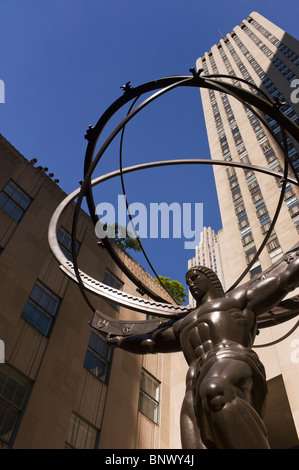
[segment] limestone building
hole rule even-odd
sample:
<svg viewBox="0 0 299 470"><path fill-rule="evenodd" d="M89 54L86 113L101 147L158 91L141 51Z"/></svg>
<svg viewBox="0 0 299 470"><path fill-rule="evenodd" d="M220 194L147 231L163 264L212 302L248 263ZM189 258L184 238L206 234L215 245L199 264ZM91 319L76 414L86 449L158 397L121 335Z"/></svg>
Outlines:
<svg viewBox="0 0 299 470"><path fill-rule="evenodd" d="M180 448L179 412L184 393L185 362L181 354L169 355L139 356L119 350L111 350L89 325L92 315L76 284L61 271L49 247L47 233L50 219L56 207L66 196L53 179L37 164L24 158L4 137L0 135L0 338L5 344L5 363L0 363L0 448L29 449L97 448L102 449L139 449ZM80 268L104 283L136 295L136 286L126 278L104 250L98 246L94 228L87 214L82 211L78 231L78 259ZM120 308L101 299L90 297L96 308L110 316L122 319L144 319L142 315ZM70 235L72 219L72 207L63 214L58 233L59 243L66 256L70 256ZM128 255L121 253L133 271L161 296L160 285Z"/></svg>
<svg viewBox="0 0 299 470"><path fill-rule="evenodd" d="M197 60L197 69L203 69L203 75L224 74L229 77L220 79L244 87L248 86L236 80L237 77L247 80L271 97L283 103L281 108L295 123L299 125L299 102L294 97L294 87L297 83L299 58L299 42L287 33L256 12L252 12L246 19ZM236 281L250 263L268 231L274 216L281 192L280 179L247 169L237 169L233 167L213 166L223 227L219 234L223 271L227 290ZM211 159L242 162L282 172L284 161L283 155L278 143L281 139L280 129L275 121L265 116L278 141L271 134L255 115L244 105L229 95L202 88L201 93L211 155ZM272 430L274 425L286 429L282 420L284 403L289 425L295 433L286 446L297 445L299 428L298 362L295 349L299 336L299 331L295 330L292 336L272 347L264 347L257 350L266 368L271 398L268 407L273 402L273 412L278 419L271 421ZM298 187L288 184L278 220L265 248L244 279L246 281L271 265L298 241L299 213ZM290 330L294 322L290 322L282 327L277 327L261 332L257 343L263 344L275 341ZM287 137L288 152L295 172L299 171L298 143ZM283 432L276 443L282 447Z"/></svg>

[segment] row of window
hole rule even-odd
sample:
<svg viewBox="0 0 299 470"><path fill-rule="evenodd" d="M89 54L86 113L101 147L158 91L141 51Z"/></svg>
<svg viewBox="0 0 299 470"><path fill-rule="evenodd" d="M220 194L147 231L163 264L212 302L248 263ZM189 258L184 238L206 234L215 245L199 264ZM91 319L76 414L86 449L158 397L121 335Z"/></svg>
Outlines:
<svg viewBox="0 0 299 470"><path fill-rule="evenodd" d="M31 382L28 378L5 363L0 366L0 438L7 442L9 442L12 436L21 412L25 405L26 400L30 392Z"/></svg>
<svg viewBox="0 0 299 470"><path fill-rule="evenodd" d="M6 364L0 368L0 395L2 399L0 403L0 437L7 442L11 439L14 428L21 411L31 382L20 373L11 368ZM34 286L22 313L21 317L42 334L46 336L50 335L61 299L38 280ZM103 382L107 384L112 358L112 349L100 337L97 333L91 331L89 342L83 365L88 370ZM74 415L71 421L67 442L67 446L78 448L91 448L95 446L97 430L83 419ZM30 202L11 181L5 188L5 197L2 197L2 208L18 222L22 216L21 211L17 209L21 207L24 213ZM152 390L154 385L149 386L150 378L142 378L140 404L140 410L154 422L158 424L158 407L159 403L157 395L158 391L151 397ZM71 258L71 237L62 227L58 233L57 237L62 250L69 260ZM117 289L122 289L122 283L106 270L103 282L108 285ZM114 308L118 309L117 304L111 304Z"/></svg>
<svg viewBox="0 0 299 470"><path fill-rule="evenodd" d="M264 154L268 153L271 148L273 155L275 154L262 128L259 120L244 106L245 111L248 117L250 123L253 129ZM255 83L244 65L241 66L242 63L227 37L224 42L227 46L243 76L253 84ZM287 138L287 142L289 151L289 156L295 163L298 156L298 152L289 138ZM225 54L221 45L218 48L228 71L231 75L235 75L228 59ZM271 160L267 158L268 164L271 169L275 169L277 171L283 171L277 158L274 156ZM298 231L299 229L297 219L297 213L294 209L294 212L289 212ZM270 79L266 76L263 81L266 79L267 88L270 84L276 89ZM243 52L250 56L248 51L239 39L239 45L243 47ZM290 107L284 111L287 114L296 114ZM265 226L265 217L262 221L262 226ZM259 73L263 73L261 68L259 66ZM275 121L278 131L279 127ZM257 92L252 87L252 91ZM286 194L285 199L289 198ZM273 126L273 122L269 124ZM269 226L270 224L270 220L268 220ZM271 118L267 117L268 121ZM299 163L298 158L296 163ZM299 207L299 200L298 202L298 209ZM240 83L238 86L242 86Z"/></svg>
<svg viewBox="0 0 299 470"><path fill-rule="evenodd" d="M271 220L264 201L254 172L249 170L244 170L249 190L256 208L256 212L263 233L266 233L271 224ZM254 132L260 145L266 145L268 149L272 148L261 126L260 122L252 112L244 105L244 109ZM276 239L275 248L275 256L273 256L271 248L275 242L267 243L267 248L272 262L276 261L282 254L282 249L281 249L276 235L275 234ZM253 246L251 241L249 247L245 245L244 248L248 262L252 261L256 248ZM227 57L221 46L220 53L226 66L230 75L235 76L235 74ZM241 161L250 165L250 159L244 146L244 150L242 153ZM248 235L250 229L249 224L247 227L243 228L246 222L243 220L241 227L243 238ZM263 201L263 205L256 206L256 202L257 198ZM235 133L234 138L235 140L238 133ZM246 71L245 66L241 72ZM279 164L277 158L275 164ZM253 81L249 74L252 84ZM233 49L231 46L230 53ZM236 53L234 57L238 57ZM238 86L242 86L239 82ZM273 166L274 160L272 163L272 168ZM228 46L229 41L227 41ZM273 238L273 233L271 237Z"/></svg>
<svg viewBox="0 0 299 470"><path fill-rule="evenodd" d="M252 261L256 248L253 239L251 229L244 204L242 195L235 169L231 167L227 167L226 170L237 217L241 238L242 240L246 239L250 241L250 245L243 243L244 252L248 263ZM220 93L225 111L226 113L238 154L243 156L241 160L245 163L250 163L249 158L238 127L231 107L228 98L226 94ZM220 143L223 155L225 160L232 160L230 154L226 136L220 138ZM218 47L218 48L227 68L229 74L234 76L233 70L221 46ZM251 189L252 183L256 177L252 171L249 176L249 170L244 170L250 190ZM213 57L210 53L210 60L214 73L219 73ZM215 106L214 96L210 93L210 98L214 106L214 112L219 113L218 119L221 119L219 111ZM222 134L222 124L218 126L218 135ZM257 267L253 272L256 273L258 269ZM249 274L253 275L252 270Z"/></svg>
<svg viewBox="0 0 299 470"><path fill-rule="evenodd" d="M286 101L274 84L268 76L262 69L255 59L250 53L246 47L237 35L234 32L231 36L234 40L241 51L248 61L249 61L259 77L262 79L262 83L271 95L272 97L277 98L281 102L286 102ZM299 170L299 155L297 150L291 141L289 141L288 146L289 152L289 156L295 168ZM280 131L280 127L277 122L273 120L267 115L264 115L273 131L277 134L277 137L281 143L283 143L283 139ZM281 110L291 118L295 122L299 124L299 118L295 111L291 107L286 104L281 107ZM254 83L252 79L250 81Z"/></svg>
<svg viewBox="0 0 299 470"><path fill-rule="evenodd" d="M280 164L262 128L258 119L248 110L246 113L249 119L251 125L255 133L262 150L266 157L270 168L277 171L282 171ZM287 136L288 153L289 157L293 162L294 165L299 164L298 152L291 141ZM243 75L245 71L247 72L246 67L240 68L240 61L239 57L236 53L228 40L226 43L236 62ZM267 87L268 91L272 88L271 92L278 91L267 75L263 80L264 85ZM274 131L280 131L280 128L276 121L270 120L269 116L265 116ZM290 115L297 116L295 112L289 106L284 112L285 114ZM291 216L295 225L299 231L298 223L296 217L298 213L291 213ZM247 78L250 82L254 84L252 77L248 73ZM270 160L269 156L269 151L272 152ZM286 195L285 199L287 200L288 196ZM299 200L298 202L298 210L299 208Z"/></svg>
<svg viewBox="0 0 299 470"><path fill-rule="evenodd" d="M27 377L5 362L0 369L0 439L6 443L10 443L14 437L21 415L29 398L30 392L33 385L32 381ZM80 449L92 449L96 447L99 439L100 430L76 413L72 413L67 433L65 444L65 448ZM160 388L162 384L144 369L142 369L141 374L139 401L138 410L150 419L154 424L159 424Z"/></svg>
<svg viewBox="0 0 299 470"><path fill-rule="evenodd" d="M248 245L244 243L246 255L253 254L254 248L252 242L249 238L251 232L249 224L246 225L246 212L243 203L243 198L239 191L239 187L236 176L232 177L232 171L228 166L227 170L233 198L243 239L247 239ZM264 84L272 96L277 96L281 101L285 101L277 89L235 33L231 34L236 43L256 72L262 79ZM241 160L245 163L250 163L247 153L236 123L228 104L224 104L224 108L231 128L233 137ZM210 94L211 103L216 125L223 154L225 160L231 160L231 155L223 127L217 103ZM258 120L250 113L248 117L262 150L266 155L270 150L275 154ZM231 44L227 37L224 41L244 78L254 85L254 81ZM297 199L290 187L285 191L292 191L291 197L286 193L285 198L295 225L299 231L298 223L299 217L298 210ZM277 236L274 233L269 239L267 246L272 262L281 256L281 249L277 240L272 239ZM247 182L253 199L257 197L263 200L259 190L255 175L251 173L247 170ZM257 214L264 234L270 226L270 219L265 207L258 209L256 206ZM220 43L218 49L228 72L232 76L233 83L238 86L242 86L241 83L233 79L235 73ZM289 157L292 159L295 170L299 166L298 152L289 138L288 141ZM273 62L277 67L289 80L293 78L283 64L279 61L270 50ZM281 169L279 162L275 155L268 161L269 167L277 171ZM298 121L298 117L291 107L285 106L283 110L290 118L296 122ZM213 69L213 73L218 73L216 65L211 51L208 55ZM271 126L276 132L280 130L276 122L271 122ZM203 64L206 74L208 74L207 68L203 57ZM264 52L267 56L269 52L268 48L263 48ZM259 94L253 87L249 87L253 92ZM258 46L264 47L259 41ZM242 29L246 29L245 24ZM265 117L270 120L269 116ZM253 35L252 39L256 39Z"/></svg>
<svg viewBox="0 0 299 470"><path fill-rule="evenodd" d="M17 423L29 394L32 383L28 378L7 364L2 364L0 370L0 439L9 443L13 436ZM60 298L41 282L37 281L32 290L21 315L22 318L43 335L49 337L61 302ZM85 368L107 385L112 359L112 350L100 336L92 330L90 336L88 345L83 364ZM0 207L17 222L19 222L33 200L20 189L14 182L10 181L0 193ZM140 391L139 410L155 423L158 423L160 383L146 372L142 371ZM98 430L76 414L73 414L71 420L68 433L66 447L77 448L94 448L97 442ZM68 259L72 261L71 244L71 235L61 227L56 235L62 251ZM121 290L124 284L110 273L106 271L103 282L111 287ZM77 253L81 245L77 241L76 246ZM112 307L118 310L118 305L111 303Z"/></svg>
<svg viewBox="0 0 299 470"><path fill-rule="evenodd" d="M242 28L246 33L252 40L260 49L271 61L274 65L285 77L288 81L292 81L296 76L270 49L246 26Z"/></svg>
<svg viewBox="0 0 299 470"><path fill-rule="evenodd" d="M21 317L33 327L39 331L43 335L49 337L61 302L61 299L47 288L42 282L37 281L34 286L23 310ZM108 369L108 365L111 359L111 353L107 345L97 334L92 331L90 337L89 346L84 363L85 367L107 383ZM111 286L110 280L119 281L110 273L106 272L104 283Z"/></svg>
<svg viewBox="0 0 299 470"><path fill-rule="evenodd" d="M98 443L100 431L77 414L73 413L70 421L65 444L65 448L72 449L94 449ZM158 381L144 369L141 370L141 375L138 410L150 419L154 423L158 424L159 420L160 387L160 382Z"/></svg>
<svg viewBox="0 0 299 470"><path fill-rule="evenodd" d="M28 208L31 202L31 198L22 191L16 184L11 181L9 181L0 194L0 208L1 208L16 221L19 222L25 212Z"/></svg>
<svg viewBox="0 0 299 470"><path fill-rule="evenodd" d="M24 406L25 401L30 391L31 381L26 377L7 364L2 364L0 370L0 439L9 442L13 435L16 424ZM51 324L59 306L60 299L41 283L37 281L21 316L43 334L49 334ZM111 366L112 356L112 349L97 333L92 330L84 360L83 366L107 385ZM139 410L155 423L158 424L160 383L143 370L141 381L140 391ZM68 439L68 446L75 447L84 443L88 446L95 443L95 428L89 425L81 418L74 416L71 421Z"/></svg>
<svg viewBox="0 0 299 470"><path fill-rule="evenodd" d="M296 64L299 63L299 58L295 52L293 51L288 47L281 41L272 34L265 28L260 25L257 21L252 18L249 18L248 22L253 26L267 39L278 48L279 51L283 53L286 57L294 63Z"/></svg>
<svg viewBox="0 0 299 470"><path fill-rule="evenodd" d="M235 170L233 167L226 167L227 176L230 187L235 210L238 222L238 225L245 254L248 264L252 259L252 257L256 251L256 249L246 211L243 199ZM239 130L237 127L235 119L231 109L227 104L227 98L225 94L222 98L227 112L229 122L231 121L230 126L232 130L232 134L236 136L239 135ZM227 149L222 147L223 156L225 160L232 160L227 143ZM252 276L261 270L261 266L250 270L250 275ZM239 144L235 141L237 151L244 153L244 151L238 148ZM210 97L214 100L214 95Z"/></svg>
<svg viewBox="0 0 299 470"><path fill-rule="evenodd" d="M23 190L12 181L9 181L0 193L0 208L6 212L10 217L17 222L19 222L29 207L32 200ZM61 249L65 255L70 261L72 260L71 235L67 232L61 227L57 234L57 238L60 245ZM76 242L76 249L78 254L80 246L79 242Z"/></svg>

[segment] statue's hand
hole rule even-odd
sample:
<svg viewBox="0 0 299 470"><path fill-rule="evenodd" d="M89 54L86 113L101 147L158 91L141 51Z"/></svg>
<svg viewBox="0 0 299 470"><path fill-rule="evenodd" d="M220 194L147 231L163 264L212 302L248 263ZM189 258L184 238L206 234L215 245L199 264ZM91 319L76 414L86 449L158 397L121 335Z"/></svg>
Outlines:
<svg viewBox="0 0 299 470"><path fill-rule="evenodd" d="M106 342L110 345L114 347L119 347L123 338L120 336L111 336L111 335L109 332L106 337Z"/></svg>

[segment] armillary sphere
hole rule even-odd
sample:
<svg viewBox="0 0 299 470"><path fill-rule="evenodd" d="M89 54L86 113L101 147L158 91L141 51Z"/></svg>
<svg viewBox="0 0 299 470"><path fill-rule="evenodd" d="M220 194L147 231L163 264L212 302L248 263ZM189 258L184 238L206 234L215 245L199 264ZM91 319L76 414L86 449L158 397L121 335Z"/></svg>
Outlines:
<svg viewBox="0 0 299 470"><path fill-rule="evenodd" d="M234 81L250 85L251 91L223 80L231 79L231 75L202 75L202 69L198 72L191 68L192 75L183 75L171 76L151 81L134 88L128 83L122 87L124 92L102 115L95 126L88 129L85 136L88 142L84 165L84 179L79 187L63 200L56 209L50 221L48 235L50 247L62 270L67 276L77 283L85 300L95 314L96 310L88 297L88 292L127 308L146 314L150 314L167 320L181 318L191 311L191 307L170 303L155 293L131 272L119 257L108 237L101 240L102 244L125 274L136 286L138 291L148 296L150 300L127 294L111 287L91 277L79 269L76 248L76 235L79 215L83 200L85 197L94 227L99 220L96 214L92 188L106 181L117 177L121 178L124 196L125 192L123 176L127 174L153 168L175 165L220 165L236 167L260 172L281 180L281 193L270 228L250 264L228 290L235 288L242 280L256 261L264 248L275 226L283 201L287 183L299 186L299 178L288 155L286 132L294 139L298 141L299 127L280 110L280 103L275 101L255 86L241 78L234 77ZM146 107L163 95L179 87L187 87L204 88L228 94L238 100L256 115L280 147L284 156L284 172L277 172L270 169L234 161L203 159L184 159L168 160L145 163L122 168L122 152L123 136L126 124ZM72 262L67 259L60 247L57 237L60 217L66 208L76 200L73 217L72 230ZM120 166L118 170L93 179L92 176L103 155L117 135L121 135L120 154ZM292 303L289 299L258 320L258 328L275 325L279 316L285 317L294 312L294 308L298 309L298 301ZM117 111L130 102L132 103L128 113L115 128L96 153L96 146L104 128ZM268 115L280 125L282 142L280 142L263 115ZM135 106L138 99L148 92L154 92L139 104ZM147 324L150 330L154 321L133 322ZM140 239L137 237L146 259L150 262L143 249ZM277 318L273 321L274 313ZM127 325L131 322L122 322Z"/></svg>

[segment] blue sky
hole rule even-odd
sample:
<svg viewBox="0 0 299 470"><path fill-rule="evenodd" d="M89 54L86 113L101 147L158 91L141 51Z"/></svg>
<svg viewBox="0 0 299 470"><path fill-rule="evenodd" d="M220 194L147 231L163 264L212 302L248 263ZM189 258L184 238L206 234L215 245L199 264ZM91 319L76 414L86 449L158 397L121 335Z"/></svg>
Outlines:
<svg viewBox="0 0 299 470"><path fill-rule="evenodd" d="M130 80L133 87L169 75L190 74L189 69L195 66L195 61L215 44L253 11L258 12L297 38L299 9L297 0L286 0L282 3L274 0L210 2L194 0L0 0L0 78L5 84L5 103L0 105L0 131L27 159L38 158L38 164L48 168L60 181L59 185L67 194L76 189L83 174L83 164L87 141L83 138L89 125L95 125L102 114L122 93L121 86ZM165 96L144 110L126 127L123 154L124 166L151 161L175 158L208 158L209 151L203 118L199 91L195 89L179 89ZM128 176L125 180L129 202L203 203L204 225L220 230L221 222L211 167L187 166L149 171ZM147 254L158 273L183 282L188 260L195 252L184 249L184 240L143 240ZM94 173L94 177L118 168L118 140L110 148ZM95 202L114 202L116 194L121 194L121 187L118 180L106 184L95 191ZM121 114L108 127L106 136L125 114ZM147 264L141 256L136 259L148 270Z"/></svg>

